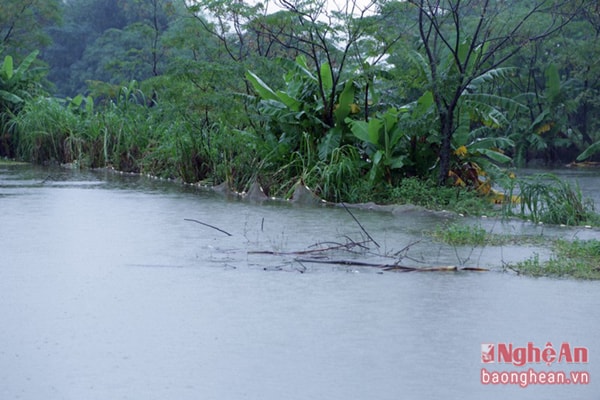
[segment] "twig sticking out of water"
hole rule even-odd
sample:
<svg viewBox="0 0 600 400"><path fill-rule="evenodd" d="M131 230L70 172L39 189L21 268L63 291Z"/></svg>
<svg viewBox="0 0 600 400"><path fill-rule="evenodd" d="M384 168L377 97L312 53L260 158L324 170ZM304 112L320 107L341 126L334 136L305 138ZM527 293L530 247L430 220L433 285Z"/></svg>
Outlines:
<svg viewBox="0 0 600 400"><path fill-rule="evenodd" d="M423 240L419 239L410 243L400 250L393 254L393 257L397 258L396 264L399 264L402 260L406 258L407 259L417 263L421 263L424 261L416 259L412 257L408 256L408 252L412 246L421 242Z"/></svg>
<svg viewBox="0 0 600 400"><path fill-rule="evenodd" d="M221 232L227 235L228 236L232 236L232 234L231 234L226 231L214 226L194 219L185 218L184 220L187 221L194 222L211 228Z"/></svg>
<svg viewBox="0 0 600 400"><path fill-rule="evenodd" d="M366 230L354 215L345 204L344 202L341 202L341 204L359 226L361 229L370 240L372 242L376 245L377 248L380 248L380 246L372 237Z"/></svg>

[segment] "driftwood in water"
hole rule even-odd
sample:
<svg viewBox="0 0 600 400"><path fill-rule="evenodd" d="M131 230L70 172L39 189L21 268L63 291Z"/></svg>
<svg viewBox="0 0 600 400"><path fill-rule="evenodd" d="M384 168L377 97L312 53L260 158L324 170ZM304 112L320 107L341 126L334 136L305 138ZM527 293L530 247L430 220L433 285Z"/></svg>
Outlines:
<svg viewBox="0 0 600 400"><path fill-rule="evenodd" d="M299 259L294 260L301 263L314 263L327 264L351 266L376 268L381 269L384 271L405 272L432 272L455 271L489 271L488 269L476 267L437 266L427 267L413 267L394 264L384 264L372 263L350 260L332 260L310 259Z"/></svg>
<svg viewBox="0 0 600 400"><path fill-rule="evenodd" d="M343 243L329 241L317 243L305 250L293 251L276 251L262 250L248 251L247 254L282 256L293 256L293 261L301 265L303 269L298 271L304 272L306 268L301 264L311 263L373 268L383 271L398 272L433 272L456 271L490 271L485 268L476 267L432 266L417 267L401 265L402 260L411 260L418 263L420 261L410 257L407 254L411 247L421 241L416 240L393 254L381 254L380 245L351 211L343 201L340 205L344 208L361 230L363 238L368 238L361 241L356 241L345 235L347 242ZM291 202L303 204L317 204L325 203L300 180L295 186ZM343 254L362 255L372 255L389 259L391 263L377 263L344 259L334 259L331 255L346 252ZM259 183L255 180L244 197L254 201L262 201L268 199ZM211 228L230 236L231 234L215 226L193 219L185 218L185 220L197 223ZM376 253L371 251L370 243L377 247ZM261 222L260 231L264 231L264 217ZM275 270L282 270L278 266ZM228 185L223 187L228 190Z"/></svg>
<svg viewBox="0 0 600 400"><path fill-rule="evenodd" d="M369 249L368 245L371 243L377 244L374 240L356 219L355 219L368 239L359 242L354 241L347 237L348 242L344 243L330 242L323 242L315 244L319 248L310 248L306 250L292 251L271 251L267 250L259 251L248 251L248 254L254 254L280 256L297 256L292 260L303 266L303 263L326 264L358 267L367 268L374 268L382 271L399 272L424 272L479 271L489 271L485 268L475 267L437 266L416 267L401 265L399 262L407 256L402 254L407 252L411 246L419 242L419 240L409 244L392 256L383 256L395 260L393 263L378 263L355 260L341 259L335 259L331 257L333 252L343 252L355 254L362 254L369 253ZM326 243L328 246L323 247Z"/></svg>

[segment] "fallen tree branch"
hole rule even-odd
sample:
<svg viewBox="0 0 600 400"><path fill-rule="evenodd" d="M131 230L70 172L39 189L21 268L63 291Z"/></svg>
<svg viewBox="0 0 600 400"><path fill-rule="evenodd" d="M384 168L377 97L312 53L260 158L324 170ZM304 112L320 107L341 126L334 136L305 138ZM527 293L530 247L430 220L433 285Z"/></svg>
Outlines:
<svg viewBox="0 0 600 400"><path fill-rule="evenodd" d="M314 263L327 264L351 266L377 268L385 271L406 272L430 272L453 271L478 271L485 272L490 270L485 268L475 267L469 267L443 266L421 267L413 267L394 264L388 264L372 263L350 260L329 260L307 259L295 259L296 262L303 263Z"/></svg>

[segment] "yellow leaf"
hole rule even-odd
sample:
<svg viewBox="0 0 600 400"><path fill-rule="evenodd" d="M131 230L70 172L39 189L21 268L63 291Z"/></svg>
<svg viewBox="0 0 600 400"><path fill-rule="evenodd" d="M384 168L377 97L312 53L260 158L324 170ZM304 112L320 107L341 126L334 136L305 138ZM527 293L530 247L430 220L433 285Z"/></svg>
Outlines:
<svg viewBox="0 0 600 400"><path fill-rule="evenodd" d="M454 154L460 157L464 157L468 152L467 147L463 145L461 146L455 150Z"/></svg>
<svg viewBox="0 0 600 400"><path fill-rule="evenodd" d="M540 135L551 130L554 123L552 122L550 123L546 123L542 125L536 129L536 133L537 133Z"/></svg>

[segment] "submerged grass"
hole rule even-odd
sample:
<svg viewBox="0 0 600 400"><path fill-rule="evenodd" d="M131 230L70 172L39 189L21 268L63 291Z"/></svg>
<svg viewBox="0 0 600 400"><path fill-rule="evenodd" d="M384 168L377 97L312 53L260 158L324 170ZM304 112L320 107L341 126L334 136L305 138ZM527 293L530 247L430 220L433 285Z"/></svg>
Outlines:
<svg viewBox="0 0 600 400"><path fill-rule="evenodd" d="M438 227L432 232L427 232L427 235L440 242L454 246L468 246L477 247L492 246L515 245L543 245L547 244L549 239L547 237L539 235L534 236L526 235L500 234L489 232L479 225L473 225L455 222Z"/></svg>
<svg viewBox="0 0 600 400"><path fill-rule="evenodd" d="M479 226L475 226L455 223L454 224L450 224L443 227L438 227L431 235L434 239L447 244L455 246L484 246L489 244L492 235L483 228Z"/></svg>
<svg viewBox="0 0 600 400"><path fill-rule="evenodd" d="M531 276L572 277L570 278L596 280L600 279L600 241L594 239L592 240L577 240L573 241L559 240L555 241L553 245L553 255L548 261L540 261L538 254L522 262L507 266L508 269L515 271L520 274Z"/></svg>
<svg viewBox="0 0 600 400"><path fill-rule="evenodd" d="M504 265L505 270L511 270L523 275L538 277L561 277L579 279L600 280L600 240L577 240L553 239L543 236L534 236L495 234L489 232L480 226L457 223L453 223L439 227L434 231L427 234L435 240L453 246L469 246L476 247L514 245L535 245L549 247L552 251L552 256L547 260L541 260L538 254L520 262Z"/></svg>

